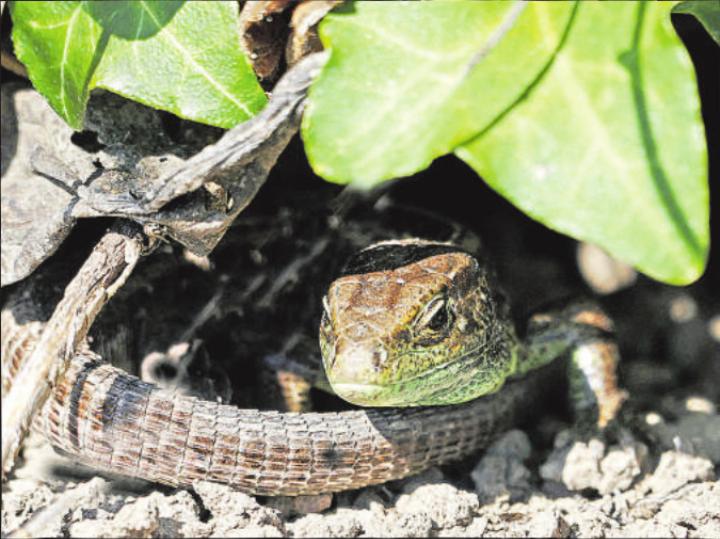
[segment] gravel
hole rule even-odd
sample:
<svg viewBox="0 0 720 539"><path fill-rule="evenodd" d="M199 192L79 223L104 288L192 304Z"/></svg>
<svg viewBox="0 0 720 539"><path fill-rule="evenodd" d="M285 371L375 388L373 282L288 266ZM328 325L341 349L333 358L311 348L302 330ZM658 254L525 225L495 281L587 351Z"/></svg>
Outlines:
<svg viewBox="0 0 720 539"><path fill-rule="evenodd" d="M713 407L705 407L703 412L687 411L675 421L656 424L650 430L659 432L657 448L669 437L687 436L694 442L655 452L628 430L621 430L613 444L566 429L556 434L553 447L545 451L533 446L526 432L510 430L484 452L469 472L448 474L437 467L406 480L334 496L258 499L224 485L197 481L192 491L167 489L143 482L92 476L81 468L69 466L37 437L25 451L25 463L7 484L3 497L2 518L3 534L22 526L28 535L55 537L372 537L466 536L471 537L720 537L720 487L717 481L718 455L713 452L719 418Z"/></svg>

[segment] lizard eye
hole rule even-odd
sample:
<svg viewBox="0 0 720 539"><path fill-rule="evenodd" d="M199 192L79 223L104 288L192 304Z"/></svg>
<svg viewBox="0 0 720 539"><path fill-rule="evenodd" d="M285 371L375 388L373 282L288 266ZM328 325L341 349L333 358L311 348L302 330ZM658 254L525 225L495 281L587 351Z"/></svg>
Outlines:
<svg viewBox="0 0 720 539"><path fill-rule="evenodd" d="M446 329L452 323L452 313L448 304L447 299L443 296L438 296L429 302L426 306L420 313L417 318L414 325L417 331L435 333Z"/></svg>
<svg viewBox="0 0 720 539"><path fill-rule="evenodd" d="M449 318L447 308L439 307L435 312L435 313L429 321L427 322L426 327L434 331L439 331L448 324Z"/></svg>

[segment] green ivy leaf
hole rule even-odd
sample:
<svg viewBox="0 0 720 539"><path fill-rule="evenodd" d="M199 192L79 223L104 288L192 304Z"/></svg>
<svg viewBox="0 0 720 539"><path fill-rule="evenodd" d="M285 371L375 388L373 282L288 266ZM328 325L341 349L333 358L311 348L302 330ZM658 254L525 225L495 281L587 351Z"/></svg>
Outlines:
<svg viewBox="0 0 720 539"><path fill-rule="evenodd" d="M716 0L689 0L678 4L672 9L673 13L688 14L694 15L700 22L715 41L720 45L720 1Z"/></svg>
<svg viewBox="0 0 720 539"><path fill-rule="evenodd" d="M549 18L557 25L567 24L573 4L564 3L453 2L356 2L336 10L327 16L319 29L324 46L331 49L331 57L311 89L302 127L302 134L309 159L315 171L327 180L369 187L383 180L411 174L428 166L432 160L453 150L456 146L476 133L523 93L557 45L557 36L544 36L539 21Z"/></svg>
<svg viewBox="0 0 720 539"><path fill-rule="evenodd" d="M156 108L166 110L186 119L228 128L251 117L265 105L266 97L240 47L237 31L237 4L233 2L123 1L90 2L84 1L12 2L14 47L19 59L24 63L34 87L46 97L54 109L75 129L81 129L85 109L90 91L97 86Z"/></svg>
<svg viewBox="0 0 720 539"><path fill-rule="evenodd" d="M457 150L457 154L471 165L491 186L532 217L561 232L597 244L652 277L677 285L694 281L704 270L709 242L709 205L706 144L692 62L670 23L671 4L638 2L608 5L580 2L569 27L548 18L541 23L543 33L563 40L548 69L525 98L469 144Z"/></svg>
<svg viewBox="0 0 720 539"><path fill-rule="evenodd" d="M312 88L301 131L314 171L329 180L368 188L388 178L409 175L427 166L435 157L454 150L494 188L528 214L555 230L595 243L654 278L677 284L690 283L703 272L709 244L708 220L707 153L692 63L670 24L671 3L529 3L521 13L516 2L378 3L358 2L330 15L321 26L321 37L332 56Z"/></svg>

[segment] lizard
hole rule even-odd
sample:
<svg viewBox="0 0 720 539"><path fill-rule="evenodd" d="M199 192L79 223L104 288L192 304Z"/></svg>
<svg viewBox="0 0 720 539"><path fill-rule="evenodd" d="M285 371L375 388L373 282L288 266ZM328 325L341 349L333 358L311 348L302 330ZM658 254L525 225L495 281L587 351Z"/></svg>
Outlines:
<svg viewBox="0 0 720 539"><path fill-rule="evenodd" d="M356 404L373 406L332 412L286 412L241 408L157 387L109 364L89 348L79 350L36 423L56 449L92 467L184 488L201 479L228 483L250 494L294 496L336 492L398 479L463 457L481 449L519 418L537 408L536 404L568 373L573 405L580 416L592 415L601 428L614 418L624 397L614 375L619 353L612 339L612 321L591 302L570 303L532 316L521 338L509 314L508 306L483 256L473 254L456 239L386 238L358 250L356 245L369 237L359 233L345 247L356 251L339 271L331 264L306 263L313 271L332 272L321 299L304 293L322 314L302 317L316 328L315 337L305 335L305 341L319 339L321 354L308 354L305 361L287 364L312 382ZM31 344L23 322L41 319L30 292L20 290L4 303L2 331L3 362L18 363ZM253 291L257 304L277 305L277 272L270 280L270 289ZM373 226L392 238L398 234L394 227L382 227L373 216ZM337 235L347 235L350 225L334 227ZM287 254L295 263L298 254ZM293 354L286 348L284 359Z"/></svg>

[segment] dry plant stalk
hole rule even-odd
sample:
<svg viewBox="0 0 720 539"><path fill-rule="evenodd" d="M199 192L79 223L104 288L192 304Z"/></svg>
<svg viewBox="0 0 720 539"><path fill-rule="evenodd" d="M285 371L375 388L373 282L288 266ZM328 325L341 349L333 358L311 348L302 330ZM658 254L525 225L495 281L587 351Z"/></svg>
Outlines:
<svg viewBox="0 0 720 539"><path fill-rule="evenodd" d="M143 249L142 237L137 225L121 222L114 226L102 237L76 275L67 286L64 294L42 332L33 352L23 364L8 392L4 396L2 404L2 468L3 478L10 472L22 442L37 412L42 408L54 387L64 374L79 344L84 341L92 324L102 308L125 282L137 263Z"/></svg>

